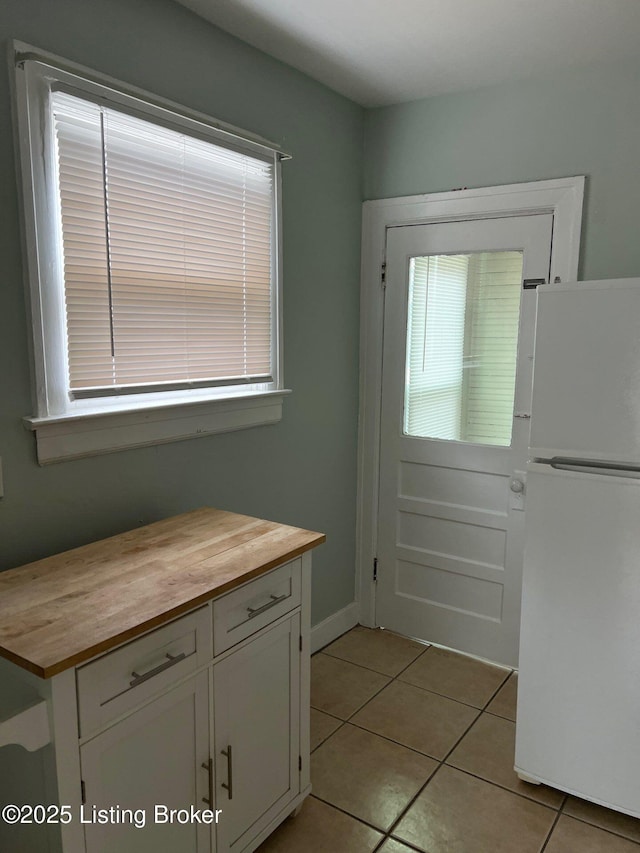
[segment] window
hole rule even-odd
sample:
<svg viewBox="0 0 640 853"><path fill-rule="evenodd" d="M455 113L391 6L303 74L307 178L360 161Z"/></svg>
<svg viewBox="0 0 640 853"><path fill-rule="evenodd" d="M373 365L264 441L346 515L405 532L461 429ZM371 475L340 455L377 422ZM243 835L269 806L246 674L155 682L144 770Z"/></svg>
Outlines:
<svg viewBox="0 0 640 853"><path fill-rule="evenodd" d="M220 127L211 120L78 69L15 47L20 144L33 327L37 414L25 420L36 431L40 462L273 422L281 418L282 398L279 263L279 171L282 154L269 144Z"/></svg>
<svg viewBox="0 0 640 853"><path fill-rule="evenodd" d="M511 444L523 258L521 250L417 257L411 259L408 309L404 433L413 436L507 446Z"/></svg>

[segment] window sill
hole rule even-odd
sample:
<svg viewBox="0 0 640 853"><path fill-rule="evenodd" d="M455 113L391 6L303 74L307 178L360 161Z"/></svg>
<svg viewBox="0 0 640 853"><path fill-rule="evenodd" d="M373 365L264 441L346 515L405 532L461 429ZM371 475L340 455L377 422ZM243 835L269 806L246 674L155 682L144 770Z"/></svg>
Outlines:
<svg viewBox="0 0 640 853"><path fill-rule="evenodd" d="M290 390L276 390L248 396L230 397L116 411L100 411L40 418L24 417L25 426L36 433L38 463L44 465L69 459L87 457L119 450L141 447L275 423L281 421L283 398Z"/></svg>

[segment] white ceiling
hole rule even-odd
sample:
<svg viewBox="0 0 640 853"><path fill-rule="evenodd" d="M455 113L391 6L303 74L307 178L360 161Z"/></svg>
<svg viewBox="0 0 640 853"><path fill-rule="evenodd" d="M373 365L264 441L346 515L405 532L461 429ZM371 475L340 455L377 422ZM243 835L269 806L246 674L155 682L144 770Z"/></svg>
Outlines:
<svg viewBox="0 0 640 853"><path fill-rule="evenodd" d="M515 77L527 77L566 66L613 60L640 53L640 0L179 0L182 4L223 29L313 77L364 106L378 106L493 84Z"/></svg>

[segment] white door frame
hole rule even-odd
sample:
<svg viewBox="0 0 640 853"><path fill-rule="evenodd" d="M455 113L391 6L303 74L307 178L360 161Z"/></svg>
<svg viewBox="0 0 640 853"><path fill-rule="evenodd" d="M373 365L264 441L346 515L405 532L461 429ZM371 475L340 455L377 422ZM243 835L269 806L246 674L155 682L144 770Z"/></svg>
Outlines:
<svg viewBox="0 0 640 853"><path fill-rule="evenodd" d="M375 625L375 604L373 566L377 548L377 527L383 331L384 293L382 282L385 259L386 233L388 227L552 212L554 219L550 282L558 277L561 282L577 281L585 176L576 176L551 180L367 201L363 205L361 280L360 369L356 550L356 598L359 602L360 623L367 626Z"/></svg>

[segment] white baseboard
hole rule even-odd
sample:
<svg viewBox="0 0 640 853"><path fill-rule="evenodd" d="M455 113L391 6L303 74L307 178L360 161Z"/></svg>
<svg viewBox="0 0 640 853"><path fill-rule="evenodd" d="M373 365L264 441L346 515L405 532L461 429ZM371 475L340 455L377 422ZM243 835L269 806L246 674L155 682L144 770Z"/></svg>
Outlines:
<svg viewBox="0 0 640 853"><path fill-rule="evenodd" d="M314 653L328 644L359 623L359 606L357 602L353 602L348 606L326 618L326 619L311 628L311 652Z"/></svg>

